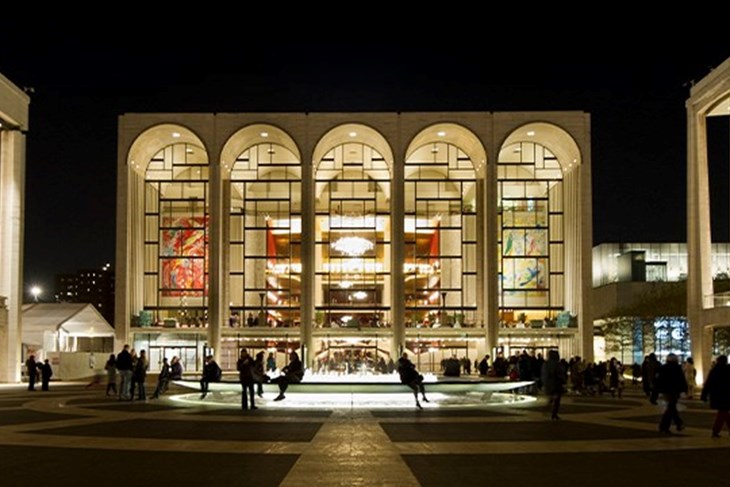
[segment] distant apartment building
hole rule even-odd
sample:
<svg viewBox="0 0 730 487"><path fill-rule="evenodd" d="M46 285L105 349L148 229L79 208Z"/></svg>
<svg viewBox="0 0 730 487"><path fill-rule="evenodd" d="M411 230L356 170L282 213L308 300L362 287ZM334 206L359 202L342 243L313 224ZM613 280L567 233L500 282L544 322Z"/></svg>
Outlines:
<svg viewBox="0 0 730 487"><path fill-rule="evenodd" d="M55 288L54 297L56 302L83 303L92 303L96 308L109 323L113 323L114 315L114 288L115 284L114 273L110 265L106 265L99 269L83 269L75 273L56 274L55 279Z"/></svg>

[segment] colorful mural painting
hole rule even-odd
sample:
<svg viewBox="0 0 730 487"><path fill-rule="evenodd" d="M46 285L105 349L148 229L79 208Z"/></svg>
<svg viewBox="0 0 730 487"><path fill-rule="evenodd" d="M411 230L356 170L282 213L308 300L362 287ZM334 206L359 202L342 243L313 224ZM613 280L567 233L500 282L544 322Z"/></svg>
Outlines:
<svg viewBox="0 0 730 487"><path fill-rule="evenodd" d="M206 219L202 217L168 217L163 219L161 227L160 255L161 259L161 286L163 296L178 296L182 294L193 296L201 296L207 289L206 269L208 256L206 250Z"/></svg>

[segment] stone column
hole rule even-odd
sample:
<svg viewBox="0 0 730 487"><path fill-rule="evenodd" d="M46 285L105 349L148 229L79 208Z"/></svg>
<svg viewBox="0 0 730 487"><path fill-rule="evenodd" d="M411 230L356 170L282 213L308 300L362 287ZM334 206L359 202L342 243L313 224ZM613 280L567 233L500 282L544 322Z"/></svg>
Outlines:
<svg viewBox="0 0 730 487"><path fill-rule="evenodd" d="M393 336L391 343L391 356L396 360L401 352L405 347L405 301L404 278L405 244L405 195L404 180L405 160L402 152L398 146L395 151L392 172L390 210L391 208L391 259L390 263L391 271L391 321Z"/></svg>
<svg viewBox="0 0 730 487"><path fill-rule="evenodd" d="M223 197L221 171L221 165L217 157L213 157L209 153L209 178L208 213L209 249L210 253L208 275L209 282L208 297L208 331L207 336L208 346L214 348L214 357L216 361L220 362L220 353L222 333L222 327L224 318L223 305L224 294L223 281L222 249L224 245L223 238Z"/></svg>
<svg viewBox="0 0 730 487"><path fill-rule="evenodd" d="M115 265L115 314L114 318L115 336L114 350L116 354L127 341L131 317L130 292L130 265L128 256L130 251L130 202L131 194L130 187L131 170L127 163L125 152L120 150L117 169L116 238ZM121 125L120 121L119 140L122 140Z"/></svg>
<svg viewBox="0 0 730 487"><path fill-rule="evenodd" d="M302 260L301 307L301 318L300 335L301 343L306 351L306 367L311 367L313 362L313 334L315 299L315 199L316 201L313 163L310 151L306 150L303 154L302 161L302 178L301 203L302 221L301 225L302 231L301 256Z"/></svg>
<svg viewBox="0 0 730 487"><path fill-rule="evenodd" d="M486 182L482 176L477 176L476 187L476 238L477 242L476 251L476 267L477 271L476 294L476 300L477 310L475 318L476 322L474 326L479 327L486 323L485 297L486 297L485 285L486 267L485 243L486 231L486 211L485 192Z"/></svg>
<svg viewBox="0 0 730 487"><path fill-rule="evenodd" d="M485 312L486 352L494 358L494 349L498 346L499 330L499 296L498 292L499 272L498 263L499 257L498 250L498 182L497 164L496 157L486 164L486 184L484 202L485 230L485 234L479 235L486 241L486 273L484 285L485 295Z"/></svg>
<svg viewBox="0 0 730 487"><path fill-rule="evenodd" d="M22 319L21 310L23 295L23 274L22 276L24 217L25 149L25 135L18 131L6 131L0 131L0 270L0 295L6 303L0 303L0 324L0 382L16 382L20 381Z"/></svg>
<svg viewBox="0 0 730 487"><path fill-rule="evenodd" d="M688 102L687 106L688 114L688 160L687 187L688 199L687 208L688 230L687 240L688 254L688 277L687 284L688 306L687 311L692 353L697 371L698 383L706 376L710 365L704 362L710 358L712 342L711 331L706 334L702 308L714 307L711 268L711 236L708 161L707 150L706 122L704 116L696 112L695 107Z"/></svg>

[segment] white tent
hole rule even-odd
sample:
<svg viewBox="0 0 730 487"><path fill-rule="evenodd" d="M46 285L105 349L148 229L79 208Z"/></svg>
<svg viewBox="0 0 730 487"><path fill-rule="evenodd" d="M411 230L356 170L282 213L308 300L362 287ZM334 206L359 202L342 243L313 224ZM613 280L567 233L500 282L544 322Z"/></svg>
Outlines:
<svg viewBox="0 0 730 487"><path fill-rule="evenodd" d="M77 352L78 338L93 338L114 337L114 329L96 309L93 305L86 303L39 303L24 305L22 311L22 342L24 346L35 351L43 350L44 353L53 352Z"/></svg>

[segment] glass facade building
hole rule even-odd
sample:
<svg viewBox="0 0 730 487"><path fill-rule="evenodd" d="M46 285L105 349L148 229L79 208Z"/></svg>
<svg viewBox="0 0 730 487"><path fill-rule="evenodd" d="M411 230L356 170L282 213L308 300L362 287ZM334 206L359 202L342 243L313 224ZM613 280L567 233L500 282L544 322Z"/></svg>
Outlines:
<svg viewBox="0 0 730 487"><path fill-rule="evenodd" d="M270 350L282 362L288 350L300 349L310 367L352 372L354 362L365 368L407 350L424 370L452 355L472 357L526 348L541 351L556 347L564 354L592 354L591 286L590 117L582 112L463 113L187 114L127 114L120 117L116 327L118 346L128 342L151 351L151 357L184 356L189 368L199 367L203 354L213 351L224 368L232 368L241 347Z"/></svg>

